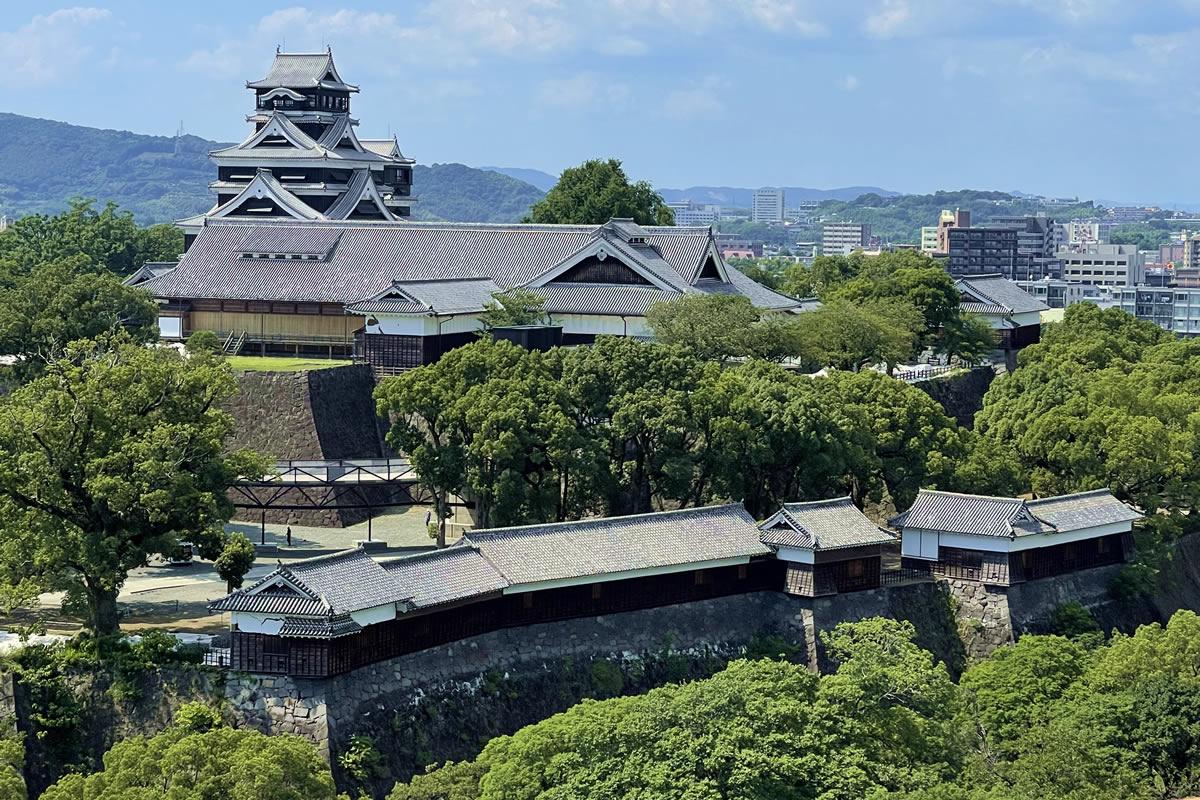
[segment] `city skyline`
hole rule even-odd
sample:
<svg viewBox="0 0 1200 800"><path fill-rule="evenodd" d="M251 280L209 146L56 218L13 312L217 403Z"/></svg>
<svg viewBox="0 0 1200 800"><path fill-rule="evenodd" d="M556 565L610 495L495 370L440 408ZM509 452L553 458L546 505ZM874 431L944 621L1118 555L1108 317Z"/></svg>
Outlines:
<svg viewBox="0 0 1200 800"><path fill-rule="evenodd" d="M420 163L453 162L532 168L555 174L590 157L620 157L632 177L675 189L696 185L836 187L867 184L904 192L973 188L1168 204L1200 200L1182 180L1198 92L1190 82L1200 58L1186 43L1200 25L1200 1L1162 0L1149 10L1107 0L996 0L966 5L934 0L866 0L838 6L794 0L740 2L652 0L433 0L396 7L378 3L301 7L211 3L200 16L181 8L123 1L60 9L17 0L0 23L0 51L9 67L4 111L88 125L170 136L182 121L187 132L223 142L244 139L251 99L242 82L263 77L276 47L309 52L332 47L343 77L364 89L353 101L362 136L398 135L402 149Z"/></svg>

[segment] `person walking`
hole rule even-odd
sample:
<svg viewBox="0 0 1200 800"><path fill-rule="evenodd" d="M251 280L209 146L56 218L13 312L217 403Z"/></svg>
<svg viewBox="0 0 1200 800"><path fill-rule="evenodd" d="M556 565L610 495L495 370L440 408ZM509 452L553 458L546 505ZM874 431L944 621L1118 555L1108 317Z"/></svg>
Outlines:
<svg viewBox="0 0 1200 800"><path fill-rule="evenodd" d="M291 547L292 543L292 530L289 525L286 530L286 542L288 547Z"/></svg>

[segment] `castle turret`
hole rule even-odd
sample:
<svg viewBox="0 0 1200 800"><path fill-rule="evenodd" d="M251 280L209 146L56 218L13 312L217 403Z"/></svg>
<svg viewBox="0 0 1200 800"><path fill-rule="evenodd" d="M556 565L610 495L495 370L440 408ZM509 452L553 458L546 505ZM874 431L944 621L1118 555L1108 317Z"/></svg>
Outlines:
<svg viewBox="0 0 1200 800"><path fill-rule="evenodd" d="M351 97L359 88L344 81L338 73L331 53L277 53L266 77L245 85L255 92L255 110L247 118L254 130L243 143L209 153L218 166L218 179L209 186L216 194L216 205L207 214L180 222L186 232L202 225L205 218L263 218L395 220L409 216L414 197L411 192L413 159L404 156L395 138L359 140L355 132L358 121L350 116Z"/></svg>

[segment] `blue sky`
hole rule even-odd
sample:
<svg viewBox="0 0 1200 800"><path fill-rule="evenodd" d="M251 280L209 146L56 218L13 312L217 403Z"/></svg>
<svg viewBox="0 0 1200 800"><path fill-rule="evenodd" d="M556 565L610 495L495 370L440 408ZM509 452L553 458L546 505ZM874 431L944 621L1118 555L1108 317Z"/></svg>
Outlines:
<svg viewBox="0 0 1200 800"><path fill-rule="evenodd" d="M0 24L0 59L7 66L0 110L96 126L170 135L182 119L187 132L222 141L243 139L252 96L242 83L264 75L277 43L293 51L332 48L343 78L362 87L352 105L366 137L397 133L404 151L420 161L532 167L555 173L588 157L621 157L632 176L675 188L692 185L875 185L902 191L978 188L1149 201L1200 200L1194 169L1200 97L1200 0L430 0L298 6L251 2L107 2L75 7L6 0Z"/></svg>

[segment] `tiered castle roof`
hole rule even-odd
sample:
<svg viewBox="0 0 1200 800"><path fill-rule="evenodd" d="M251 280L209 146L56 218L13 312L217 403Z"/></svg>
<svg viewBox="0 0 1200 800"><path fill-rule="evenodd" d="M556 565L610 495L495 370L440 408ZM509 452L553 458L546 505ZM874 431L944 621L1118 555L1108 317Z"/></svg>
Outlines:
<svg viewBox="0 0 1200 800"><path fill-rule="evenodd" d="M413 159L404 156L396 139L359 140L355 131L358 121L350 116L350 95L359 89L345 82L338 73L331 52L313 54L277 53L266 78L245 84L256 93L255 112L246 118L255 127L244 142L209 153L218 166L218 179L209 186L217 195L217 204L206 214L179 223L186 231L195 232L207 218L329 220L363 219L393 221L407 217L415 199L411 193Z"/></svg>

